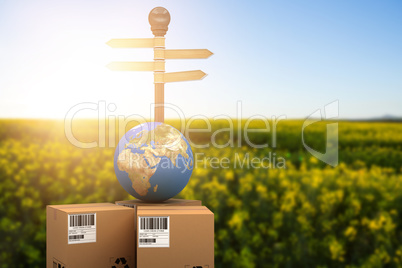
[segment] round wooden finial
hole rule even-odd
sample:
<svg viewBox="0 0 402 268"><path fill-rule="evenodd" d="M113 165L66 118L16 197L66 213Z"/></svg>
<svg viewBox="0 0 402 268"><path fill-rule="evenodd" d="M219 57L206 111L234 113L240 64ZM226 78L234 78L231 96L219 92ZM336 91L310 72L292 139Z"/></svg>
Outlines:
<svg viewBox="0 0 402 268"><path fill-rule="evenodd" d="M151 26L151 29L155 37L156 36L164 36L168 30L168 26L170 22L170 14L167 9L166 9L162 7L156 7L154 8L153 8L149 14L149 15L148 19Z"/></svg>

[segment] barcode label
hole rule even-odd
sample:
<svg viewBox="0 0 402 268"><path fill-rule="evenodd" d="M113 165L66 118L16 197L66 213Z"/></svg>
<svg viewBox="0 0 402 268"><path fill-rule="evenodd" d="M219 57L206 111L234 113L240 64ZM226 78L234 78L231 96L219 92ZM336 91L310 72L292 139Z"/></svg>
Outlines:
<svg viewBox="0 0 402 268"><path fill-rule="evenodd" d="M167 222L168 221L167 217L142 217L141 220L140 229L164 229L164 230L168 229Z"/></svg>
<svg viewBox="0 0 402 268"><path fill-rule="evenodd" d="M94 225L95 223L95 215L93 214L84 214L80 215L69 215L70 219L70 227L79 226L85 226Z"/></svg>
<svg viewBox="0 0 402 268"><path fill-rule="evenodd" d="M138 216L138 247L158 248L169 247L170 237L170 216L160 217L144 217Z"/></svg>
<svg viewBox="0 0 402 268"><path fill-rule="evenodd" d="M96 242L96 213L92 213L88 214L72 214L68 215L68 244L74 244L89 243Z"/></svg>
<svg viewBox="0 0 402 268"><path fill-rule="evenodd" d="M140 239L140 242L143 243L156 243L156 239Z"/></svg>
<svg viewBox="0 0 402 268"><path fill-rule="evenodd" d="M71 235L73 236L69 236L70 241L71 240L78 239L83 239L84 237L84 235Z"/></svg>

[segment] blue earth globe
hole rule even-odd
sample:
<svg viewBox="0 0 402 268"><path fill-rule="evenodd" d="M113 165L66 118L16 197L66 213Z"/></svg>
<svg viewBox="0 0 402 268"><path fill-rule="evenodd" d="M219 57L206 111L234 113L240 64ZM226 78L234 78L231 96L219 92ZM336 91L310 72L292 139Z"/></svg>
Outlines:
<svg viewBox="0 0 402 268"><path fill-rule="evenodd" d="M147 202L162 202L178 194L187 184L192 173L194 160L191 148L185 137L176 129L169 125L158 122L151 122L139 125L129 130L121 139L115 151L114 158L114 165L115 173L119 182L128 193L137 198Z"/></svg>

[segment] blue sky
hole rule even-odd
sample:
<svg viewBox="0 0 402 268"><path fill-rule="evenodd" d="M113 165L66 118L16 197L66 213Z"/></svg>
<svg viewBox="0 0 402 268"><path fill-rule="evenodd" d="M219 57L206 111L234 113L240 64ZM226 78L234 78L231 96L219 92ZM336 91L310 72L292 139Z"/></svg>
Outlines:
<svg viewBox="0 0 402 268"><path fill-rule="evenodd" d="M378 117L387 114L402 116L402 1L221 1L173 0L158 1L118 0L108 1L44 0L0 0L0 117L63 118L71 107L82 102L97 103L101 101L115 104L117 109L109 115L126 115L136 114L150 117L150 105L153 101L153 77L151 73L112 72L104 67L111 61L147 61L153 58L152 49L112 49L104 44L111 38L153 37L147 19L150 10L156 6L165 6L172 17L166 37L166 48L208 48L215 54L207 60L176 60L167 62L166 71L202 70L209 74L204 80L167 84L165 88L165 101L179 107L187 117L199 114L211 117L222 114L236 116L236 103L241 100L244 117L259 114L269 117L283 115L289 118L303 118L335 100L339 100L339 117L344 118L361 118ZM96 112L88 111L80 116L97 116ZM167 117L176 117L175 112L167 111Z"/></svg>

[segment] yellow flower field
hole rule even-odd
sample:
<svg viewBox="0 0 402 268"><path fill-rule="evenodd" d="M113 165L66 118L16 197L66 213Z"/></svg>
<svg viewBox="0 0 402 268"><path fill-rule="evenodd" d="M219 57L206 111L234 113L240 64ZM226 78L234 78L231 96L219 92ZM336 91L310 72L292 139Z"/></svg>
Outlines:
<svg viewBox="0 0 402 268"><path fill-rule="evenodd" d="M215 214L215 267L402 267L402 124L397 122L339 122L339 165L334 168L323 163L309 154L301 143L301 121L286 120L278 124L276 148L255 149L244 143L239 147L193 149L193 153L199 155L193 174L186 188L179 194L178 198L199 199ZM109 202L131 198L119 184L114 174L113 163L114 148L107 143L105 148L81 149L70 144L66 139L64 131L64 122L45 120L1 120L0 128L0 267L44 267L46 250L45 206L51 204ZM239 166L238 159L268 157L270 153L285 160L285 168ZM80 121L73 126L76 137L84 142L98 139L97 121ZM310 126L306 134L306 142L312 147L323 150L325 143L325 123ZM227 168L213 168L208 157L227 158L231 161ZM255 133L249 137L255 143L261 144L272 139L271 134ZM207 134L193 133L190 139L197 143L208 143L211 137ZM223 144L228 137L223 133L219 138ZM166 122L178 128L178 122L173 120ZM214 124L213 129L223 128L223 124Z"/></svg>

